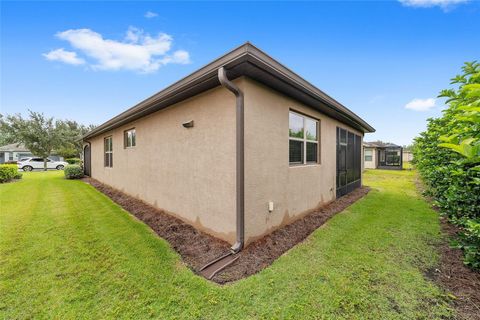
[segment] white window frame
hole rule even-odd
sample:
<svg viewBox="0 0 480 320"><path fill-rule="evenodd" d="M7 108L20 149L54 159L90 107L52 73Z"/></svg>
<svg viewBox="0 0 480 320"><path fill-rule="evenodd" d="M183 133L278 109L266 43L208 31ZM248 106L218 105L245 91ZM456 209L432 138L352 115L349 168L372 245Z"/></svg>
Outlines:
<svg viewBox="0 0 480 320"><path fill-rule="evenodd" d="M111 136L109 136L104 138L104 167L107 168L112 168L113 166L113 137ZM111 141L110 146L111 144L111 150L107 150L106 145L106 141L109 140ZM109 161L106 161L108 153L109 155L110 153Z"/></svg>
<svg viewBox="0 0 480 320"><path fill-rule="evenodd" d="M301 113L289 109L289 115L291 113L296 115L302 117L303 121L303 138L290 137L289 134L289 140L299 141L303 142L303 162L289 162L289 166L309 165L320 164L320 142L319 144L320 136L320 120L311 117ZM308 119L314 121L316 124L316 140L311 140L307 139L306 128L306 120ZM307 143L317 143L317 161L307 161ZM290 129L290 120L288 128Z"/></svg>
<svg viewBox="0 0 480 320"><path fill-rule="evenodd" d="M136 130L135 128L131 128L124 131L124 148L127 149L136 147ZM133 144L129 145L128 144L128 136L129 132L132 132L132 136L131 143ZM133 139L133 136L135 136L135 139Z"/></svg>
<svg viewBox="0 0 480 320"><path fill-rule="evenodd" d="M373 149L365 149L364 152L364 161L369 162L373 161ZM366 157L369 156L370 158L370 160L367 160ZM367 153L368 152L371 154L367 155Z"/></svg>

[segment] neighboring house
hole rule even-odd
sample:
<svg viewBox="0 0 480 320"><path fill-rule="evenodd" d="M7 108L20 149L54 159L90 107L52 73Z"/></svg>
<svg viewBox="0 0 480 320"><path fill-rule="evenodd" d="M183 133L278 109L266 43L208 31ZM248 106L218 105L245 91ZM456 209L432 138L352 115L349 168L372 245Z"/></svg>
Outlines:
<svg viewBox="0 0 480 320"><path fill-rule="evenodd" d="M385 143L377 141L377 142L363 142L364 156L364 169L402 169L403 162L402 159L403 147L390 143Z"/></svg>
<svg viewBox="0 0 480 320"><path fill-rule="evenodd" d="M32 155L28 149L26 149L24 145L19 143L14 143L6 145L0 147L0 163L15 162L24 157L31 157Z"/></svg>
<svg viewBox="0 0 480 320"><path fill-rule="evenodd" d="M0 163L15 162L23 158L35 156L21 143L14 143L6 145L0 147ZM48 158L57 161L63 161L63 157L57 155L53 155Z"/></svg>
<svg viewBox="0 0 480 320"><path fill-rule="evenodd" d="M85 173L102 182L156 206L206 232L234 244L233 251L239 251L244 244L252 241L361 186L362 158L362 142L364 133L375 131L372 127L351 111L252 45L248 43L237 48L96 128L84 136Z"/></svg>
<svg viewBox="0 0 480 320"><path fill-rule="evenodd" d="M403 150L402 161L405 162L409 162L413 161L413 152L408 150Z"/></svg>

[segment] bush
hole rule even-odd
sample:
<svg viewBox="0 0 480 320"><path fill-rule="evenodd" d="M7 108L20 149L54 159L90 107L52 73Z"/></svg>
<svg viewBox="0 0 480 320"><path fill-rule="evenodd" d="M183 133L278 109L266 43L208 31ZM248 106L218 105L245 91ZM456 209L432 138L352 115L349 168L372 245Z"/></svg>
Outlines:
<svg viewBox="0 0 480 320"><path fill-rule="evenodd" d="M13 179L20 180L18 179L22 179L23 175L22 173L17 171Z"/></svg>
<svg viewBox="0 0 480 320"><path fill-rule="evenodd" d="M465 63L462 74L452 79L452 84L458 84L458 88L441 91L440 97L446 97L448 106L443 112L443 117L428 120L427 130L415 139L414 152L415 164L427 188L426 193L434 199L436 204L444 215L448 216L450 222L458 226L462 231L461 235L457 241L457 247L462 248L465 255L464 263L472 267L480 269L480 135L480 63Z"/></svg>
<svg viewBox="0 0 480 320"><path fill-rule="evenodd" d="M468 220L465 224L463 231L460 235L460 239L455 246L463 250L465 254L464 263L476 269L480 269L480 221Z"/></svg>
<svg viewBox="0 0 480 320"><path fill-rule="evenodd" d="M0 166L0 183L2 183L10 181L14 179L18 176L18 166L15 164L3 164L1 165Z"/></svg>
<svg viewBox="0 0 480 320"><path fill-rule="evenodd" d="M81 163L81 159L79 158L69 158L65 159L65 163L66 162L69 164L75 164L80 165Z"/></svg>
<svg viewBox="0 0 480 320"><path fill-rule="evenodd" d="M82 167L78 165L67 165L64 170L64 174L66 179L79 179L83 177L84 175Z"/></svg>

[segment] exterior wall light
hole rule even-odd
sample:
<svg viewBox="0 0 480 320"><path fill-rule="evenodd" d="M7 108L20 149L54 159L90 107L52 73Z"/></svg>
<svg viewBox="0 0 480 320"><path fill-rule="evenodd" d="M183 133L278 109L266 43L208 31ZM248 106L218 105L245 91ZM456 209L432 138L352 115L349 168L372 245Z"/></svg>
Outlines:
<svg viewBox="0 0 480 320"><path fill-rule="evenodd" d="M181 125L184 125L182 126L186 128L190 128L194 127L194 121L192 120L187 122L186 122Z"/></svg>

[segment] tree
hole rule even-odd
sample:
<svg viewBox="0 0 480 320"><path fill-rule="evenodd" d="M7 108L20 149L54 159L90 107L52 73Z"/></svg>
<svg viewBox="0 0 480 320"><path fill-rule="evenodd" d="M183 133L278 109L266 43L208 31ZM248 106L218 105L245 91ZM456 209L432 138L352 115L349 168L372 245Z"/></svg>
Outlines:
<svg viewBox="0 0 480 320"><path fill-rule="evenodd" d="M29 119L24 119L20 114L10 115L0 118L1 131L15 138L15 142L19 142L24 144L26 148L30 150L34 154L44 159L44 169L47 170L47 157L50 156L53 150L61 147L64 143L61 132L57 127L57 122L55 122L53 118L47 118L41 113L29 111Z"/></svg>
<svg viewBox="0 0 480 320"><path fill-rule="evenodd" d="M62 136L62 141L61 145L56 150L57 153L65 158L69 158L78 157L82 154L83 149L83 145L82 136L96 127L94 125L90 125L86 126L75 121L69 120L58 120L57 123L57 128L60 132Z"/></svg>
<svg viewBox="0 0 480 320"><path fill-rule="evenodd" d="M4 126L2 124L3 115L0 114L0 146L6 145L7 144L11 144L16 142L14 137L8 129Z"/></svg>
<svg viewBox="0 0 480 320"><path fill-rule="evenodd" d="M52 151L61 156L66 158L77 157L81 156L83 144L82 136L96 127L93 125L86 126L71 120L56 120L53 118L47 118L41 113L29 111L29 118L25 119L19 114L14 115L0 116L0 142L13 143L23 143L27 149L37 156L44 158L44 166L46 171L46 158L51 155Z"/></svg>

